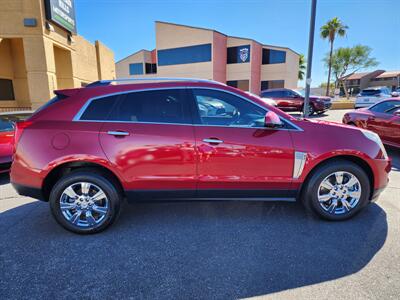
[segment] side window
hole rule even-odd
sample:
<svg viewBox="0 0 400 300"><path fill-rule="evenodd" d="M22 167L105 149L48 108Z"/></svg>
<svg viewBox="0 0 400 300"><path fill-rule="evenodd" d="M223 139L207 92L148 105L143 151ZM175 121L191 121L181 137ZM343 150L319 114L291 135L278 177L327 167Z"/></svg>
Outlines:
<svg viewBox="0 0 400 300"><path fill-rule="evenodd" d="M382 113L386 113L390 114L394 112L395 108L400 108L400 101L384 101L386 102L382 102L375 105L368 109L374 112Z"/></svg>
<svg viewBox="0 0 400 300"><path fill-rule="evenodd" d="M116 107L111 115L108 120L115 121L141 122L162 123L191 124L190 110L187 105L185 97L186 94L185 89L166 89L164 90L154 90L139 92L132 92L121 97L121 101Z"/></svg>
<svg viewBox="0 0 400 300"><path fill-rule="evenodd" d="M102 98L100 98L92 100L80 118L80 120L95 121L99 121L106 120L111 110L118 99L119 95L113 95L115 96L110 96Z"/></svg>
<svg viewBox="0 0 400 300"><path fill-rule="evenodd" d="M193 93L199 113L201 124L205 125L243 127L260 127L264 125L264 119L266 110L246 100L232 94L220 91L203 89L193 89Z"/></svg>

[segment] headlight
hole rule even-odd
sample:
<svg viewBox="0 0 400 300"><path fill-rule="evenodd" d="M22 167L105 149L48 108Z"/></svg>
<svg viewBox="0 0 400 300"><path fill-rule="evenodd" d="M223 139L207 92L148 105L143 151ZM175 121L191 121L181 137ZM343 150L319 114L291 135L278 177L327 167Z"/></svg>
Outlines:
<svg viewBox="0 0 400 300"><path fill-rule="evenodd" d="M385 148L378 134L375 133L371 131L365 130L361 130L365 137L369 139L379 145L385 159L388 159L388 156Z"/></svg>

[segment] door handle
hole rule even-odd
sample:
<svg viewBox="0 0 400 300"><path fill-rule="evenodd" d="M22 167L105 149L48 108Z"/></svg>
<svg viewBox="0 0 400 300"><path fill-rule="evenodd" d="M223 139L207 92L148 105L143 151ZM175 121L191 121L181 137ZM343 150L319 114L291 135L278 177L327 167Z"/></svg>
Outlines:
<svg viewBox="0 0 400 300"><path fill-rule="evenodd" d="M204 142L211 144L218 144L223 143L223 141L216 138L205 138L207 139L203 139L203 143Z"/></svg>
<svg viewBox="0 0 400 300"><path fill-rule="evenodd" d="M129 134L129 132L121 131L108 131L107 133L108 135L119 136L128 136Z"/></svg>

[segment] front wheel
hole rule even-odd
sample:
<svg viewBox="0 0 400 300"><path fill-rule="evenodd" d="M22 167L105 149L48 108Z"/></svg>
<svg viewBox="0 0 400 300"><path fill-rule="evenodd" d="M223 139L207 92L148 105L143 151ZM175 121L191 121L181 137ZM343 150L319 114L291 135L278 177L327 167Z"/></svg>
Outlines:
<svg viewBox="0 0 400 300"><path fill-rule="evenodd" d="M101 174L82 170L73 172L64 176L56 183L51 192L49 201L52 213L58 223L68 230L76 233L85 234L89 234L102 231L112 224L118 216L121 201L122 197L112 180Z"/></svg>
<svg viewBox="0 0 400 300"><path fill-rule="evenodd" d="M365 171L356 164L349 161L340 160L328 163L317 168L307 182L302 196L305 206L322 218L336 221L348 219L358 213L365 205L369 203L370 187L369 179Z"/></svg>

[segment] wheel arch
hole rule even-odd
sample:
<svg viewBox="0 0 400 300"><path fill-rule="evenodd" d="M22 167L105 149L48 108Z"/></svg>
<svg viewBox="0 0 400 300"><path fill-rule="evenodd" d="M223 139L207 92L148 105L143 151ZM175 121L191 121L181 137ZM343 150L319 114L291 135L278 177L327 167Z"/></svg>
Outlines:
<svg viewBox="0 0 400 300"><path fill-rule="evenodd" d="M59 178L76 170L81 169L89 169L102 174L106 176L110 180L114 182L121 193L124 193L124 189L121 181L119 177L115 173L105 166L94 162L86 161L68 161L60 164L53 168L45 177L43 181L42 188L42 194L45 201L48 201L50 193L53 187Z"/></svg>
<svg viewBox="0 0 400 300"><path fill-rule="evenodd" d="M354 155L344 154L340 155L332 156L321 161L312 167L310 171L307 174L301 186L299 191L298 198L301 198L308 181L318 168L332 161L342 160L343 161L349 161L354 163L363 169L366 173L368 177L370 185L370 192L369 199L371 199L373 193L374 187L374 174L372 169L368 162L361 158Z"/></svg>

